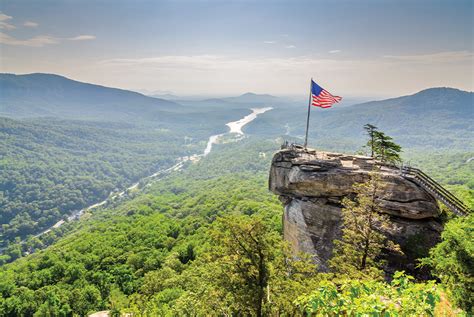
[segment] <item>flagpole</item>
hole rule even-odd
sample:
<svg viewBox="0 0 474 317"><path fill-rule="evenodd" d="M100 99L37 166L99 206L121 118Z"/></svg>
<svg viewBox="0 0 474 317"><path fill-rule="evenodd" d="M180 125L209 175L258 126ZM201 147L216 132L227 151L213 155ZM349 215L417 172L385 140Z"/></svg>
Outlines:
<svg viewBox="0 0 474 317"><path fill-rule="evenodd" d="M304 146L305 149L307 149L308 134L309 126L310 113L311 107L311 93L312 83L313 79L311 77L310 86L309 95L308 108L307 117L306 132Z"/></svg>

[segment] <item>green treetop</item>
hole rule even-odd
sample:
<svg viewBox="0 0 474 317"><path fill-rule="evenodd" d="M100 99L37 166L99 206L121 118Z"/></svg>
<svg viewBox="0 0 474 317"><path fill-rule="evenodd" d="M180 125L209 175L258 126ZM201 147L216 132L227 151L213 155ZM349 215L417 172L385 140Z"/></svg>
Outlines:
<svg viewBox="0 0 474 317"><path fill-rule="evenodd" d="M383 186L377 173L371 173L370 178L366 183L353 184L353 190L356 194L355 201L345 197L342 202L344 207L342 211L343 222L342 239L334 241L334 255L330 262L330 266L335 272L345 274L352 276L371 277L380 277L382 274L381 270L384 263L378 260L382 248L386 248L399 251L399 246L389 240L379 230L389 227L389 219L388 215L381 213L381 209L376 199L382 195Z"/></svg>
<svg viewBox="0 0 474 317"><path fill-rule="evenodd" d="M401 146L393 142L393 138L387 135L383 132L378 130L376 126L370 124L366 124L364 127L369 137L367 144L371 151L371 156L383 162L388 162L395 163L401 161L400 154L402 150Z"/></svg>
<svg viewBox="0 0 474 317"><path fill-rule="evenodd" d="M370 124L366 124L364 127L369 137L369 142L368 140L367 145L371 150L371 157L374 157L375 137L376 132L378 132L378 128L375 126Z"/></svg>

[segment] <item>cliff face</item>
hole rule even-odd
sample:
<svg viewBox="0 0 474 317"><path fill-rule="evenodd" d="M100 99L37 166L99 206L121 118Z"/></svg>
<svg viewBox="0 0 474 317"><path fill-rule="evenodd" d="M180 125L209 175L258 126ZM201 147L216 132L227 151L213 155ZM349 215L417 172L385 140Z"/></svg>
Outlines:
<svg viewBox="0 0 474 317"><path fill-rule="evenodd" d="M285 238L296 252L301 251L312 254L320 270L327 271L327 260L332 256L333 240L341 237L341 201L346 196L353 195L352 188L353 183L367 181L375 163L373 158L324 152L306 151L299 149L284 149L274 155L270 172L269 184L270 190L279 196L285 208L283 220ZM418 185L402 177L397 169L383 166L378 173L385 186L384 193L377 198L384 212L390 215L391 227L381 231L401 246L404 256L386 252L383 256L388 262L386 271L404 270L416 275L422 274L415 270L416 259L427 255L429 249L438 242L442 228L441 223L438 218L439 208L434 198Z"/></svg>

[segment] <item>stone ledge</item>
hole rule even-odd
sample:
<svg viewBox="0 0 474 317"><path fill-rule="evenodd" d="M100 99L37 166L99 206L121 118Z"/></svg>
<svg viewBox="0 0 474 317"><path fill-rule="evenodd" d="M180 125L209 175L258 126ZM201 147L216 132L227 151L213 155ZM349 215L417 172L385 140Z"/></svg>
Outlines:
<svg viewBox="0 0 474 317"><path fill-rule="evenodd" d="M377 163L373 158L361 156L301 149L285 149L275 153L270 171L269 184L270 190L278 195L285 208L283 220L284 235L294 250L310 253L321 271L327 271L327 261L332 255L333 240L339 238L341 233L341 211L343 198L354 195L352 188L354 183L367 181L370 173ZM383 193L377 198L384 212L390 216L391 226L381 231L400 245L405 255L385 254L388 264L386 271L405 270L420 277L420 272L416 268L416 259L420 257L420 252L427 254L428 250L439 241L442 226L438 217L440 212L435 198L415 183L408 180L401 176L398 169L388 166L382 166L379 171L382 181L386 184Z"/></svg>

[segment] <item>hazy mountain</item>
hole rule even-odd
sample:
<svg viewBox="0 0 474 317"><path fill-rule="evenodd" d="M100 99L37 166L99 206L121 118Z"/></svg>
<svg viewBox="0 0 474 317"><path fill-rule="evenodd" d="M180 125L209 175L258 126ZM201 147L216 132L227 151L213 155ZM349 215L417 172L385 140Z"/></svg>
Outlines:
<svg viewBox="0 0 474 317"><path fill-rule="evenodd" d="M249 92L236 97L233 97L221 98L222 99L229 102L252 103L278 103L284 101L280 98L267 94L257 94Z"/></svg>
<svg viewBox="0 0 474 317"><path fill-rule="evenodd" d="M150 97L157 98L167 100L172 100L172 101L180 99L181 97L171 94L167 93L169 94L154 94L146 95Z"/></svg>
<svg viewBox="0 0 474 317"><path fill-rule="evenodd" d="M154 119L159 117L165 112L180 111L181 106L176 103L161 99L149 97L135 92L75 81L61 76L50 74L35 73L26 75L0 74L0 116L19 117L36 117L41 116L98 119L112 120L117 119L129 119L134 117L148 119Z"/></svg>
<svg viewBox="0 0 474 317"><path fill-rule="evenodd" d="M452 88L443 87L439 88L430 88L411 95L394 98L378 101L374 101L358 104L357 106L359 110L363 108L369 110L375 110L375 108L383 108L384 110L401 111L408 111L414 113L419 113L437 111L447 111L461 113L473 114L473 102L474 93Z"/></svg>
<svg viewBox="0 0 474 317"><path fill-rule="evenodd" d="M224 97L214 98L210 98L202 100L195 100L195 102L204 103L214 104L218 103L239 104L247 104L251 105L251 104L274 103L280 103L287 100L281 98L266 94L257 94L248 92L239 96Z"/></svg>
<svg viewBox="0 0 474 317"><path fill-rule="evenodd" d="M186 129L202 127L201 131L204 135L211 121L221 126L222 132L226 131L225 122L236 120L249 112L250 107L274 106L274 110L260 117L244 129L249 133L272 136L284 135L300 137L304 135L307 108L305 104L265 94L248 93L235 97L228 97L200 100L180 100L176 102L150 97L134 92L78 82L57 75L43 74L17 75L0 74L0 116L23 117L52 116L79 119L142 121L146 120L164 124L174 128ZM377 101L367 102L345 107L337 105L330 109L312 108L310 134L315 140L336 146L356 145L363 136L363 124L372 123L396 138L405 146L413 147L422 146L431 146L436 148L455 147L469 147L474 135L472 124L474 118L473 107L473 93L451 88L431 88L411 95Z"/></svg>
<svg viewBox="0 0 474 317"><path fill-rule="evenodd" d="M348 107L338 107L337 105L330 109L312 108L310 124L310 138L324 146L343 147L352 144L351 148L359 147L364 137L363 125L370 123L375 125L392 136L403 145L409 147L457 148L472 149L473 145L474 132L472 123L474 119L473 102L474 93L451 88L431 88L411 95L353 105ZM248 127L246 132L260 134L275 134L302 137L305 132L305 128L307 109L305 105L292 104L288 108L282 107L276 109L257 119L253 125Z"/></svg>

